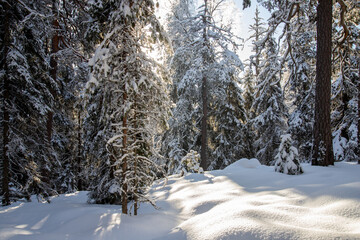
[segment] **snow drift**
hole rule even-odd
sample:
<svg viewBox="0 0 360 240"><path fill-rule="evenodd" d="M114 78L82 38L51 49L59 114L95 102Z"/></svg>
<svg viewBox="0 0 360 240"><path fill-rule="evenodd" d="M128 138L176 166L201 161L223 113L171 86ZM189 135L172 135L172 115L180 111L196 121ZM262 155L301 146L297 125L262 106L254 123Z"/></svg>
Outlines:
<svg viewBox="0 0 360 240"><path fill-rule="evenodd" d="M183 177L170 176L167 185L163 186L161 181L153 185L149 193L157 202L160 209L155 211L149 204L142 204L138 216L122 216L120 206L100 205L90 205L86 203L86 192L79 192L54 198L51 204L34 202L29 203L19 202L7 207L0 208L0 239L84 239L180 240L187 239L191 240L246 239L360 239L360 165L349 163L338 163L330 167L318 167L302 165L305 174L292 176L274 172L274 167L260 166L256 160L243 159L223 170L213 171L202 174L188 174Z"/></svg>

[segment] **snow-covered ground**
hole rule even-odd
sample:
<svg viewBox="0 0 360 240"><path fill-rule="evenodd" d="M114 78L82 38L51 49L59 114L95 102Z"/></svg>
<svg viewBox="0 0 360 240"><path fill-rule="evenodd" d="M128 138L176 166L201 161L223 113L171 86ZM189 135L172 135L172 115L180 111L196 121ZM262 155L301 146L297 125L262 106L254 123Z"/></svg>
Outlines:
<svg viewBox="0 0 360 240"><path fill-rule="evenodd" d="M190 240L241 239L247 240L256 239L344 239L360 240L360 166L352 163L338 163L330 167L315 167L303 164L304 174L295 177L274 172L274 167L259 166L256 161L241 160L223 170L207 172L203 174L188 174L183 177L171 176L165 186L160 182L154 185L149 194L155 198L160 209L156 210L148 204L142 204L138 216L122 216L120 206L100 205L90 205L86 203L87 199L86 191L54 197L51 204L37 202L35 197L32 202L18 202L8 207L0 207L0 239L31 239L46 240L61 239L88 240L92 239L157 240Z"/></svg>

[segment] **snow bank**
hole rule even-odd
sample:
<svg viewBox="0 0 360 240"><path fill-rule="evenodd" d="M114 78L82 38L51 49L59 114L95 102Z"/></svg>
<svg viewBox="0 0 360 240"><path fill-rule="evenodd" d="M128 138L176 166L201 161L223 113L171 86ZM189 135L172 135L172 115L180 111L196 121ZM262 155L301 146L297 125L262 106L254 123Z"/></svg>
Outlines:
<svg viewBox="0 0 360 240"><path fill-rule="evenodd" d="M251 159L243 158L226 167L226 171L230 171L234 170L239 167L246 168L257 168L261 166L261 164L258 159L254 158Z"/></svg>
<svg viewBox="0 0 360 240"><path fill-rule="evenodd" d="M183 178L170 181L167 201L178 208L184 221L166 235L156 240L175 239L207 240L229 239L233 240L244 239L248 240L255 239L360 239L360 178L358 174L360 166L349 163L338 163L333 167L313 167L309 165L303 165L305 173L296 177L274 172L274 167L261 166L254 160L242 159L221 171L208 172L203 176L196 174L190 174Z"/></svg>
<svg viewBox="0 0 360 240"><path fill-rule="evenodd" d="M195 240L282 239L360 239L360 165L349 163L337 163L331 167L313 167L309 165L302 165L305 173L301 175L291 176L275 172L273 167L261 166L254 160L243 159L220 171L214 171L203 174L188 174L183 177L169 176L168 183L164 188L160 182L154 185L149 194L156 199L160 210L155 210L148 204L142 204L138 216L122 216L120 206L100 205L90 205L86 203L87 197L85 191L54 198L51 204L34 202L29 203L19 202L10 206L0 208L0 240L19 239L38 239L42 240L55 239L120 239L143 240L151 239L158 240Z"/></svg>
<svg viewBox="0 0 360 240"><path fill-rule="evenodd" d="M38 203L35 196L30 203L19 202L7 207L0 208L0 240L66 240L81 240L102 239L106 240L133 239L151 239L166 233L176 226L176 214L168 214L162 211L155 211L152 206L146 205L142 206L143 214L136 217L121 215L121 206L87 204L87 192L78 192L73 194L68 194L53 198L51 204L45 203ZM144 213L144 211L148 211L152 213Z"/></svg>

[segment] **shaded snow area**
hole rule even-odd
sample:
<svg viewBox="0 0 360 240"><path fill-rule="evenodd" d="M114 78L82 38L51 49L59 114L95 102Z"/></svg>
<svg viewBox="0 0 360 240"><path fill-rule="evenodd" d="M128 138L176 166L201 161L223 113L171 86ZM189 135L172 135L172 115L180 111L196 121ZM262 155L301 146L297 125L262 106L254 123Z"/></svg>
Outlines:
<svg viewBox="0 0 360 240"><path fill-rule="evenodd" d="M183 177L170 176L166 185L161 182L155 183L149 194L156 199L159 211L145 203L141 205L138 216L122 216L120 206L100 205L90 205L86 203L87 197L86 192L79 192L53 198L51 204L37 202L35 197L31 203L19 202L7 207L0 207L0 239L37 239L41 240L56 239L105 239L144 240L148 239L161 240L205 240L230 239L234 240L269 239L344 239L360 240L360 165L349 163L338 163L330 167L315 167L308 165L302 165L305 174L292 176L274 172L274 167L260 166L256 159L249 160L243 159L222 170L213 171L202 174L187 174Z"/></svg>

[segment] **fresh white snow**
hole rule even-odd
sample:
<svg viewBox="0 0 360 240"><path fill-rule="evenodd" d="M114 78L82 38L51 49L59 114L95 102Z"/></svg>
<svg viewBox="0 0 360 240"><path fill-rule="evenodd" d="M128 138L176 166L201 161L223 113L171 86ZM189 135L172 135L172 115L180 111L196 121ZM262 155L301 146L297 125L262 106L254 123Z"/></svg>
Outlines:
<svg viewBox="0 0 360 240"><path fill-rule="evenodd" d="M121 214L121 206L87 204L87 192L80 192L53 197L51 204L39 203L34 196L31 202L18 202L6 207L0 207L0 240L31 239L45 240L60 239L88 240L92 239L157 240L222 240L280 239L348 239L355 240L360 238L360 166L353 163L338 163L329 167L316 167L302 164L305 174L292 176L274 172L274 167L260 166L256 159L242 159L223 170L213 171L202 174L188 173L184 177L170 176L166 185L161 182L155 183L149 193L156 200L159 210L154 209L150 204L142 204L138 216L128 216Z"/></svg>

